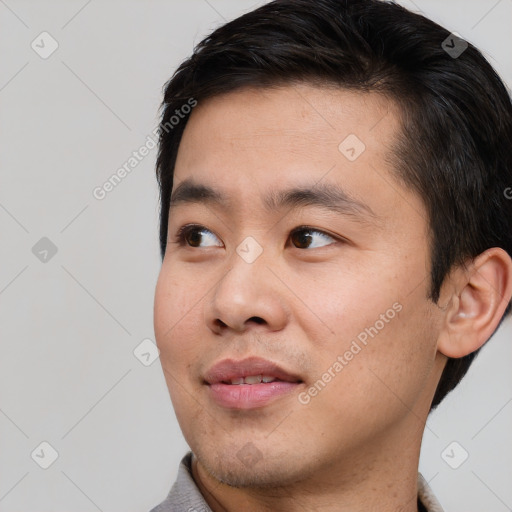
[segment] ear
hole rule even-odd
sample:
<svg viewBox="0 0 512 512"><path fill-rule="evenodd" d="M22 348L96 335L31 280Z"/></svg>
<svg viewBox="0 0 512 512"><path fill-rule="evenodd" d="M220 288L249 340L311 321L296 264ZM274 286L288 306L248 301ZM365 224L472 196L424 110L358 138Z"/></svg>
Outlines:
<svg viewBox="0 0 512 512"><path fill-rule="evenodd" d="M443 284L440 303L446 305L437 344L438 351L450 358L459 358L478 350L492 335L498 326L512 296L512 259L505 250L498 248L492 248L487 250L474 259L468 267L457 267Z"/></svg>

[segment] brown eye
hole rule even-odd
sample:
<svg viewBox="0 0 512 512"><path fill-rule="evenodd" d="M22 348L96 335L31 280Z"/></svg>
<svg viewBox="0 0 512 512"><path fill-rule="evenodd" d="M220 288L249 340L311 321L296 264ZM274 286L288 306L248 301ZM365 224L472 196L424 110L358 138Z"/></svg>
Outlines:
<svg viewBox="0 0 512 512"><path fill-rule="evenodd" d="M302 249L307 249L321 247L329 245L337 240L322 231L310 228L303 227L295 230L291 233L290 238L295 247ZM324 240L328 243L323 243Z"/></svg>
<svg viewBox="0 0 512 512"><path fill-rule="evenodd" d="M215 246L222 246L222 243L216 243L213 241L219 239L209 230L203 226L195 225L187 225L180 228L180 229L176 237L176 242L180 245L184 246L186 245L195 248ZM201 243L207 244L202 246Z"/></svg>
<svg viewBox="0 0 512 512"><path fill-rule="evenodd" d="M194 247L196 247L200 245L202 237L202 233L198 230L196 229L192 229L194 230L188 230L184 235L184 240L190 245Z"/></svg>

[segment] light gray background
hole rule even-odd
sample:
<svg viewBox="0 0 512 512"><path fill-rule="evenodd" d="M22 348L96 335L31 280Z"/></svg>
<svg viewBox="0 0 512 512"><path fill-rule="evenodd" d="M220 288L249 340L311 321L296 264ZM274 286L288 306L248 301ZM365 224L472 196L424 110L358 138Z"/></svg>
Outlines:
<svg viewBox="0 0 512 512"><path fill-rule="evenodd" d="M156 126L162 85L200 39L219 24L263 3L245 0L130 1L68 0L54 1L0 0L0 233L0 512L39 511L146 511L163 499L174 479L179 460L187 448L177 425L158 360L146 368L132 352L144 338L154 339L152 319L153 294L160 263L157 240L158 203L154 174L155 148L102 202L93 197L92 190L106 181L140 147ZM511 469L512 387L510 375L512 323L508 322L483 351L461 385L429 420L425 435L420 468L448 512L502 512L512 509ZM407 0L401 3L413 10L423 12L480 47L510 87L512 76L510 49L512 45L512 0L460 1ZM51 444L60 456L47 470L40 468L30 456L43 440ZM50 58L42 59L30 45L45 30L60 44ZM58 253L44 264L30 250L44 236L57 245ZM458 461L466 449L470 456L457 470L450 467L440 454L453 441L458 441L449 461Z"/></svg>

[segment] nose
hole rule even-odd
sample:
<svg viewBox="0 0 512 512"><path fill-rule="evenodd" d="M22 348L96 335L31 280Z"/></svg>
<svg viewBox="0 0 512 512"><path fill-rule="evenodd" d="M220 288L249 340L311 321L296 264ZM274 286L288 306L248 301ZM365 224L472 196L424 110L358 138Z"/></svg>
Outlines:
<svg viewBox="0 0 512 512"><path fill-rule="evenodd" d="M248 263L234 253L229 270L224 274L214 287L211 300L205 301L205 320L208 326L214 333L219 334L229 330L241 333L249 329L259 329L263 326L270 331L278 331L284 328L289 316L289 311L286 306L281 283L267 267L267 262L262 256L252 263Z"/></svg>

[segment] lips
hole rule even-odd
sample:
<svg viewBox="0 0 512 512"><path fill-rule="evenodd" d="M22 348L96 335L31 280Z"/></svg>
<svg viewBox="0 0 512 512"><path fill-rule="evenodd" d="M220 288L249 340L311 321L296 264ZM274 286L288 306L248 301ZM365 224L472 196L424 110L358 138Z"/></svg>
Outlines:
<svg viewBox="0 0 512 512"><path fill-rule="evenodd" d="M210 384L216 384L220 383L231 384L244 384L253 385L270 380L286 382L303 382L298 376L285 370L275 363L258 357L252 357L238 361L231 359L225 359L214 365L207 371L204 377L205 383ZM260 380L252 379L259 376Z"/></svg>
<svg viewBox="0 0 512 512"><path fill-rule="evenodd" d="M240 360L226 359L216 364L207 371L204 377L204 382L208 388L210 396L217 404L230 409L248 409L261 407L280 397L295 391L302 381L297 375L287 371L274 362L255 357Z"/></svg>

